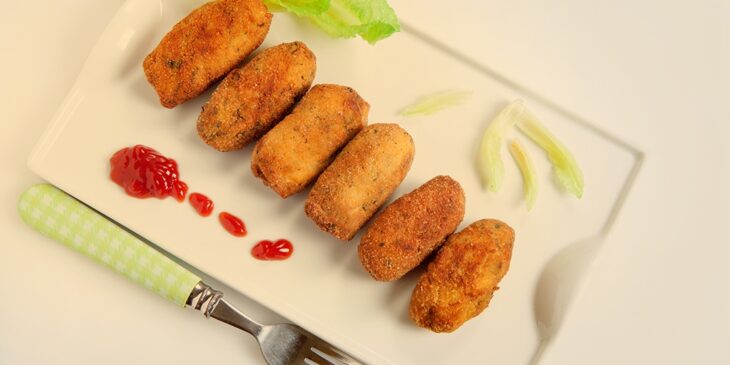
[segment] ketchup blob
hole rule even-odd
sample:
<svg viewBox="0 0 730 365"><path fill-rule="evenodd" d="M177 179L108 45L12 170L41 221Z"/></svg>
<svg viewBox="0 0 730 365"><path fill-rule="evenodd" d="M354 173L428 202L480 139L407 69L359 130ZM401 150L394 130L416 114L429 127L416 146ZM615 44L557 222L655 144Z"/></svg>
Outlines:
<svg viewBox="0 0 730 365"><path fill-rule="evenodd" d="M138 198L146 198L153 197L161 199L171 196L181 202L184 200L188 189L187 184L180 180L177 164L174 160L166 157L150 147L139 145L124 148L116 152L110 159L111 169L110 177L116 183L123 188L128 195Z"/></svg>
<svg viewBox="0 0 730 365"><path fill-rule="evenodd" d="M237 237L244 237L247 233L246 228L244 222L239 218L227 212L223 212L219 214L219 220L223 226L228 232Z"/></svg>
<svg viewBox="0 0 730 365"><path fill-rule="evenodd" d="M284 239L280 239L275 242L268 240L261 241L252 248L251 253L254 258L261 260L284 260L290 257L293 252L293 246L290 241Z"/></svg>
<svg viewBox="0 0 730 365"><path fill-rule="evenodd" d="M189 202L198 213L200 216L206 217L210 215L214 209L214 205L213 201L206 196L198 192L189 194Z"/></svg>

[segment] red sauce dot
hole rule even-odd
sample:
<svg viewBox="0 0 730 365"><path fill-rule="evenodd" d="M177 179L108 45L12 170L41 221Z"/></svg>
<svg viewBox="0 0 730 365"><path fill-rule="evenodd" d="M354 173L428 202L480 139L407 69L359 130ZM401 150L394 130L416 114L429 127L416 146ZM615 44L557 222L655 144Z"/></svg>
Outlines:
<svg viewBox="0 0 730 365"><path fill-rule="evenodd" d="M181 181L177 181L175 184L175 198L180 202L184 201L188 190L188 186L185 182Z"/></svg>
<svg viewBox="0 0 730 365"><path fill-rule="evenodd" d="M113 181L123 188L128 195L139 198L155 197L161 199L171 196L179 201L183 201L187 192L187 185L179 179L179 173L177 164L174 160L164 156L157 151L149 147L141 145L129 146L116 152L110 159L111 170L110 177Z"/></svg>
<svg viewBox="0 0 730 365"><path fill-rule="evenodd" d="M251 253L254 258L261 260L284 260L290 257L294 251L292 243L285 239L280 239L275 242L268 240L261 241L252 248Z"/></svg>
<svg viewBox="0 0 730 365"><path fill-rule="evenodd" d="M223 212L219 214L219 220L225 229L234 236L241 237L245 236L247 232L244 222L239 218L227 212Z"/></svg>
<svg viewBox="0 0 730 365"><path fill-rule="evenodd" d="M200 216L206 217L210 215L214 209L214 205L213 201L206 196L200 193L191 193L189 196L189 202L198 213Z"/></svg>

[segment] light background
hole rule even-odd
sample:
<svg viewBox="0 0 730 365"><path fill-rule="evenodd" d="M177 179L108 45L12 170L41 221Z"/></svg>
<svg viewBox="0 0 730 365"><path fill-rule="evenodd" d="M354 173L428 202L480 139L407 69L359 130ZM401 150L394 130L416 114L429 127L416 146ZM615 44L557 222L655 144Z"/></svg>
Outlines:
<svg viewBox="0 0 730 365"><path fill-rule="evenodd" d="M639 178L570 315L560 337L544 358L544 364L718 364L730 362L730 239L726 227L730 209L730 2L719 0L681 1L534 0L429 2L412 0L391 1L401 18L512 79L538 92L645 151L646 159ZM0 364L84 364L175 363L260 364L254 341L245 334L201 317L199 313L176 308L72 251L39 235L22 225L14 207L19 193L38 180L25 167L26 156L70 87L94 42L123 0L50 0L33 2L7 2L0 17L0 108L3 112L0 152L0 275L4 280L0 296ZM278 317L227 289L227 297L253 315L270 321Z"/></svg>

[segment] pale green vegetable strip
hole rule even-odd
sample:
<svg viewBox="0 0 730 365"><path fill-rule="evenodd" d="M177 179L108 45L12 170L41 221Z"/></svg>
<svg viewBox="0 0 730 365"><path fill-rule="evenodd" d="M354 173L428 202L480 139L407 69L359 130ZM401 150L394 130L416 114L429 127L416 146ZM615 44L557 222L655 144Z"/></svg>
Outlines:
<svg viewBox="0 0 730 365"><path fill-rule="evenodd" d="M273 8L283 8L293 13L307 18L313 23L333 37L348 38L358 35L372 44L391 35L396 32L400 31L400 26L397 16L386 0L264 0Z"/></svg>
<svg viewBox="0 0 730 365"><path fill-rule="evenodd" d="M330 0L264 0L265 5L266 4L270 11L288 11L300 16L315 16L327 11L330 5Z"/></svg>
<svg viewBox="0 0 730 365"><path fill-rule="evenodd" d="M478 166L483 185L490 191L498 191L501 187L504 174L504 167L501 156L501 152L502 142L505 134L509 132L523 113L525 109L523 100L515 100L499 112L486 129L482 137L478 158Z"/></svg>
<svg viewBox="0 0 730 365"><path fill-rule="evenodd" d="M524 192L528 210L531 210L535 203L538 190L538 184L533 163L526 151L517 140L512 140L509 146L510 153L517 164L523 177L523 190Z"/></svg>
<svg viewBox="0 0 730 365"><path fill-rule="evenodd" d="M567 192L581 198L583 194L584 184L582 171L570 151L554 136L549 132L529 110L525 109L525 111L517 123L517 127L545 151L553 166L555 181L558 186Z"/></svg>
<svg viewBox="0 0 730 365"><path fill-rule="evenodd" d="M462 103L472 95L472 91L445 91L422 97L417 100L412 104L401 110L399 114L403 116L415 116L432 115L444 109L458 105Z"/></svg>

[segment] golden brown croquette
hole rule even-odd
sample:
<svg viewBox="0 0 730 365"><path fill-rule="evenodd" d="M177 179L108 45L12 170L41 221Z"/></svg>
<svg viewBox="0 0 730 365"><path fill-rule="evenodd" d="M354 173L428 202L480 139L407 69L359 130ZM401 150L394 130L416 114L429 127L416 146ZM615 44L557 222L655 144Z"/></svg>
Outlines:
<svg viewBox="0 0 730 365"><path fill-rule="evenodd" d="M398 279L417 266L429 255L443 243L448 236L454 232L464 217L465 209L465 195L459 183L448 176L437 176L411 192L399 198L389 205L374 220L361 239L358 251L361 263L374 279L382 281L392 281Z"/></svg>
<svg viewBox="0 0 730 365"><path fill-rule="evenodd" d="M303 97L294 110L257 142L252 155L251 168L253 173L282 197L285 198L302 190L316 179L332 161L339 150L367 125L369 106L352 88L329 84L321 84L315 86Z"/></svg>
<svg viewBox="0 0 730 365"><path fill-rule="evenodd" d="M165 35L158 45L144 60L143 69L148 81L156 90L161 104L167 108L171 108L197 96L239 64L262 43L269 30L272 15L261 0L220 0L207 3L193 11L174 26L170 32Z"/></svg>
<svg viewBox="0 0 730 365"><path fill-rule="evenodd" d="M473 223L460 232L451 236L438 252L435 258L428 266L426 272L422 275L413 292L409 309L410 317L419 326L427 328L435 332L453 332L465 322L481 313L488 305L500 281L509 269L514 239L514 230L500 220L484 219Z"/></svg>
<svg viewBox="0 0 730 365"><path fill-rule="evenodd" d="M364 224L386 200L403 180L411 166L415 151L413 140L407 132L396 124L373 124L365 128L348 143L331 164L319 177L310 192L305 205L305 213L323 230L342 240L350 240Z"/></svg>
<svg viewBox="0 0 730 365"><path fill-rule="evenodd" d="M303 42L291 42L269 48L257 55L247 64L230 72L214 91L211 98L204 106L197 123L198 134L207 144L220 151L238 150L267 132L287 114L298 100L310 87L315 75L316 60L314 55Z"/></svg>

